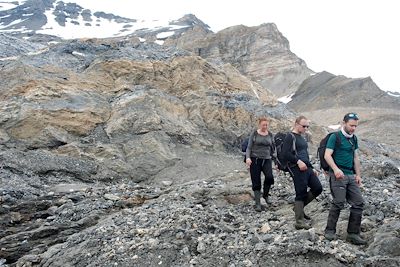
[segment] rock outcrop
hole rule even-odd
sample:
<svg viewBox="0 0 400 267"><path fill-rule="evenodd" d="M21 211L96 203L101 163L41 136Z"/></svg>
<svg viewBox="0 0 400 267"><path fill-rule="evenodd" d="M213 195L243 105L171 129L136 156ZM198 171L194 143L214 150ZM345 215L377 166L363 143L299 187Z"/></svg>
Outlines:
<svg viewBox="0 0 400 267"><path fill-rule="evenodd" d="M307 66L305 62L290 51L289 42L278 29L276 25L272 23L268 23L255 27L248 27L241 25L227 28L216 33L212 33L202 26L197 26L184 32L184 34L176 35L172 36L166 40L165 45L173 45L192 52L210 61L219 64L229 63L236 68L244 75L268 89L278 96L284 96L295 92L297 88L312 72Z"/></svg>
<svg viewBox="0 0 400 267"><path fill-rule="evenodd" d="M4 148L26 150L43 150L47 157L52 154L79 159L94 165L90 179L108 180L122 178L138 181L147 180L164 169L174 166L181 156L175 152L175 146L182 145L189 149L219 151L235 147L243 136L253 128L256 117L263 114L270 116L273 130L289 128L289 119L294 115L277 102L273 94L243 76L230 65L216 66L199 57L190 55L181 50L150 44L140 44L134 48L129 40L124 43L112 44L90 40L86 41L73 41L54 46L39 54L21 56L18 60L6 60L2 62L0 97L1 142ZM15 162L5 155L2 165L14 169L23 169L24 161L38 160L34 164L40 164L40 158L25 152L19 156L20 163L17 168ZM51 173L53 164L42 173ZM88 178L76 173L77 178L87 180Z"/></svg>

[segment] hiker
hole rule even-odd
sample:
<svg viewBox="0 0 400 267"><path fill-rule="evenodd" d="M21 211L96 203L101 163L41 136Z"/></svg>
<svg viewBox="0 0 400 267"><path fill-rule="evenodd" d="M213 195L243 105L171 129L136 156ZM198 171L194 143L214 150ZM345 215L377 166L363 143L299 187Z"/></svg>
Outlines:
<svg viewBox="0 0 400 267"><path fill-rule="evenodd" d="M294 207L295 217L295 229L309 229L312 227L304 221L306 219L310 220L310 217L304 214L304 207L322 193L322 186L319 180L317 171L315 170L310 162L308 151L308 144L304 136L309 126L309 120L303 116L299 116L295 121L293 129L291 133L287 134L283 142L282 151L283 158L286 163L294 184L296 194ZM296 145L292 145L294 141Z"/></svg>
<svg viewBox="0 0 400 267"><path fill-rule="evenodd" d="M354 113L349 113L344 116L342 127L337 135L333 133L329 138L326 145L326 149L324 157L330 168L329 172L331 193L333 198L328 217L327 224L325 231L325 237L328 241L336 239L336 227L340 212L344 208L346 200L351 205L347 231L347 240L352 243L358 245L365 245L366 241L360 237L360 228L364 203L363 198L361 194L360 187L362 183L358 153L358 144L357 139L354 133L358 125L359 117ZM336 143L338 136L340 139L340 143Z"/></svg>
<svg viewBox="0 0 400 267"><path fill-rule="evenodd" d="M274 151L273 138L272 134L268 129L268 120L265 116L258 119L258 129L252 133L251 133L246 151L246 160L245 162L250 171L252 183L252 188L254 192L255 202L255 209L259 212L262 210L261 205L261 173L263 173L265 177L263 187L263 192L262 194L267 204L271 204L269 197L269 192L271 187L274 183L274 179L272 169L272 158Z"/></svg>

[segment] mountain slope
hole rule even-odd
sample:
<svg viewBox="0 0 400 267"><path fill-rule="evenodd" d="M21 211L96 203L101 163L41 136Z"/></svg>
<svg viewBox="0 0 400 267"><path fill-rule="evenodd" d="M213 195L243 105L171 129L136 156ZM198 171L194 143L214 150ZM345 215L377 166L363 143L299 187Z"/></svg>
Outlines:
<svg viewBox="0 0 400 267"><path fill-rule="evenodd" d="M289 106L300 112L305 111L310 111L327 108L342 107L360 107L383 108L387 108L400 109L400 98L389 95L388 93L381 90L379 88L370 77L354 79L341 76L336 76L327 72L322 72L314 75L305 80L300 86L292 98L293 100L289 102ZM303 104L307 102L307 106Z"/></svg>
<svg viewBox="0 0 400 267"><path fill-rule="evenodd" d="M152 41L160 40L161 41L174 33L174 31L192 27L196 24L203 24L196 18L184 18L174 21L143 20L139 21L135 19L127 18L101 11L93 11L85 8L79 5L79 1L71 2L66 2L58 0L28 0L18 4L14 2L7 3L0 12L0 32L16 34L20 36L31 37L38 34L51 35L57 36L65 39L82 38L91 38L93 37L102 38L118 36L124 36L135 33L135 36L143 37L150 32L154 35L162 33L159 37L155 36Z"/></svg>
<svg viewBox="0 0 400 267"><path fill-rule="evenodd" d="M255 27L235 26L225 29L217 33L207 32L203 27L196 27L185 32L184 34L171 36L165 43L169 45L175 45L216 63L227 63L231 64L235 67L244 75L250 78L270 90L279 97L293 93L304 80L309 77L312 72L307 66L304 61L291 52L288 40L280 33L275 24L270 23Z"/></svg>
<svg viewBox="0 0 400 267"><path fill-rule="evenodd" d="M95 37L100 38L122 36L138 37L141 42L162 44L178 47L191 52L217 64L231 64L243 74L272 92L279 97L293 93L302 81L308 77L312 72L303 61L290 51L289 42L279 31L274 23L264 24L257 27L234 26L216 33L212 33L209 26L193 15L189 14L177 20L169 21L140 21L98 11L93 11L85 8L74 2L65 2L58 0L27 0L8 9L0 11L0 32L16 35L43 43L59 40L49 36L55 36L66 39Z"/></svg>
<svg viewBox="0 0 400 267"><path fill-rule="evenodd" d="M398 134L400 131L400 98L392 94L380 90L370 77L366 78L353 79L342 76L336 76L327 72L322 72L314 75L304 81L294 95L288 105L296 111L306 115L315 122L326 127L330 126L333 128L338 127L345 113L352 112L357 112L360 117L360 126L357 131L360 136L374 141L378 143L384 143L392 147L400 148L398 141Z"/></svg>

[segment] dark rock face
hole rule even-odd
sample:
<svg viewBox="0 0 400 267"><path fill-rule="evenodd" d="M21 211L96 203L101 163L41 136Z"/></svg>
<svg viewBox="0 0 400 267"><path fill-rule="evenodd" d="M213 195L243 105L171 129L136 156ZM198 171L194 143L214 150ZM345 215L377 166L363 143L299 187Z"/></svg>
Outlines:
<svg viewBox="0 0 400 267"><path fill-rule="evenodd" d="M34 43L23 40L12 36L0 33L0 60L3 60L8 58L17 57L24 54L33 53L45 48L45 47L39 44Z"/></svg>

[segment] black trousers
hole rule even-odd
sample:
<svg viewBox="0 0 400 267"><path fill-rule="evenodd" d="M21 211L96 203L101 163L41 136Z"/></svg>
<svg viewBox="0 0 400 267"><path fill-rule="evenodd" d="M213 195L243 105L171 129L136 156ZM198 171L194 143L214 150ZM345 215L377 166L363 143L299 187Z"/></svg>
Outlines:
<svg viewBox="0 0 400 267"><path fill-rule="evenodd" d="M264 184L264 197L268 196L268 194L269 190L274 183L274 179L272 169L272 161L271 159L267 159L251 158L252 162L251 166L250 167L250 172L252 183L252 187L253 191L260 191L262 186L261 185L261 173L263 173L265 177Z"/></svg>
<svg viewBox="0 0 400 267"><path fill-rule="evenodd" d="M321 193L323 189L318 177L315 174L312 168L308 167L309 168L305 171L301 171L298 166L294 166L289 168L291 176L292 176L294 184L296 195L295 200L298 201L304 201L307 199L308 191L308 186L314 197L316 197L321 194Z"/></svg>

